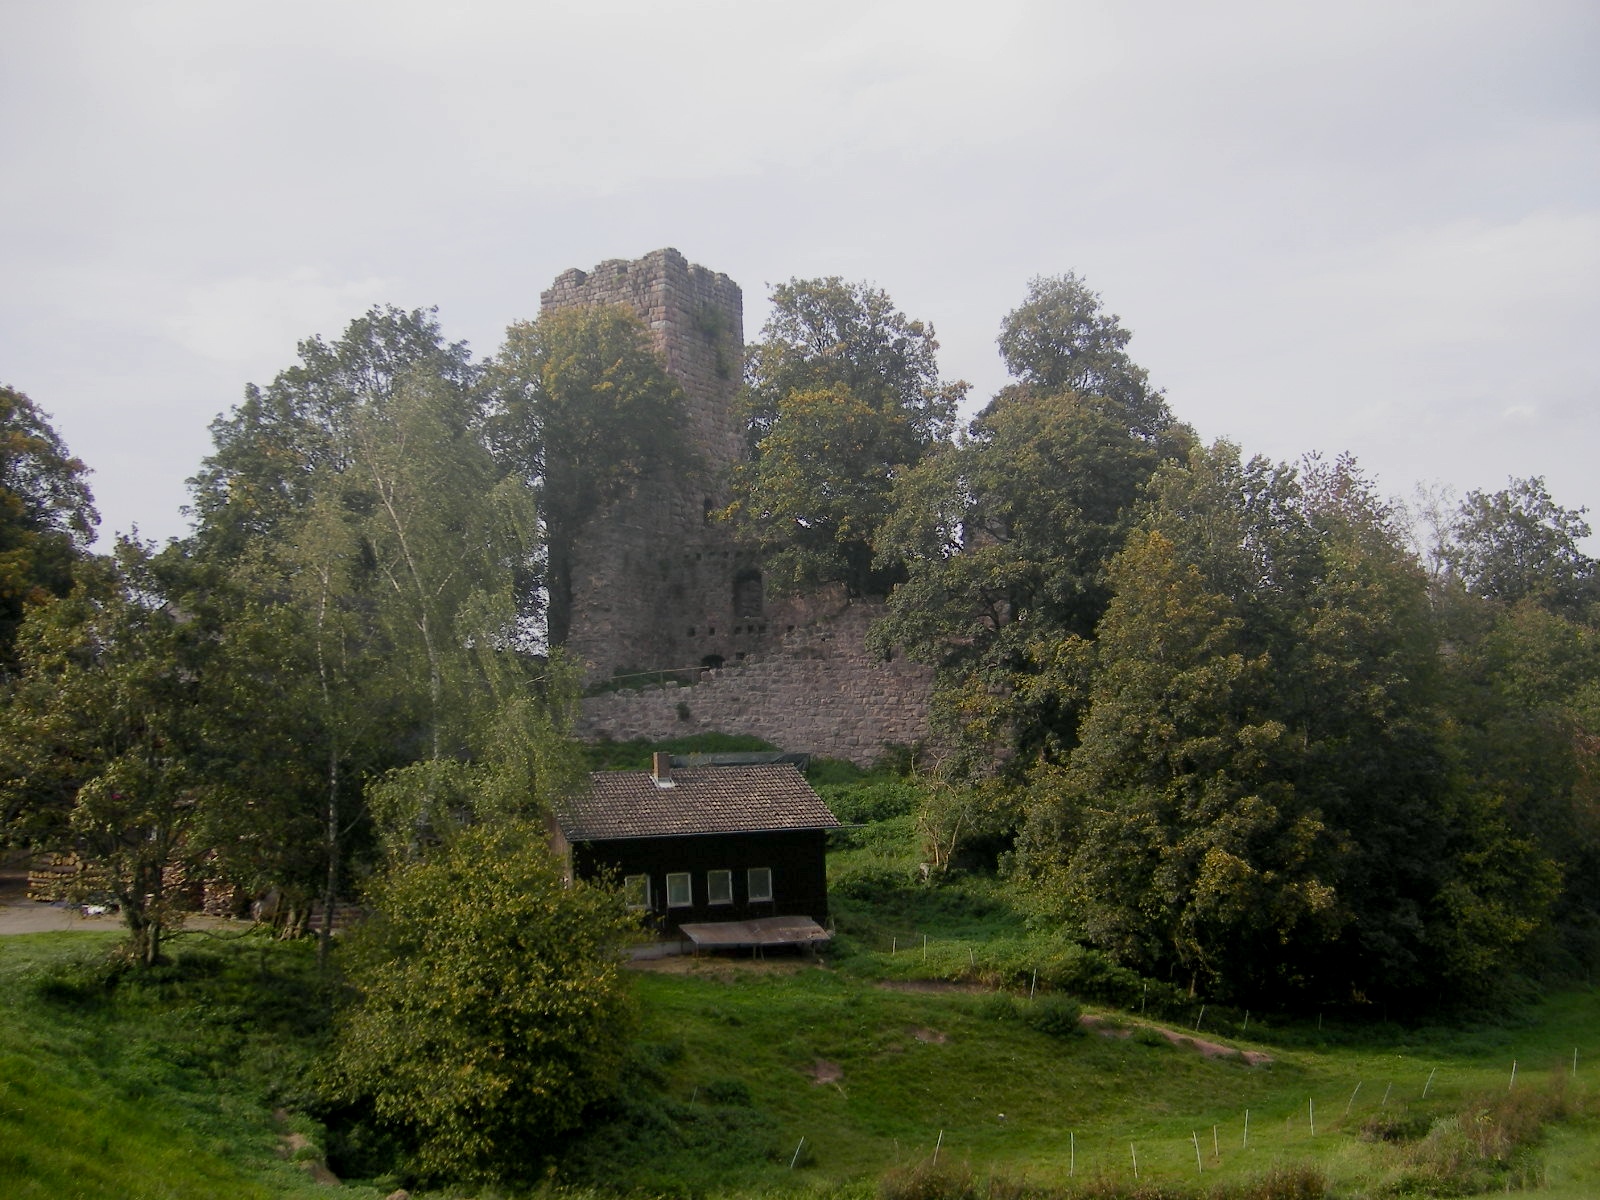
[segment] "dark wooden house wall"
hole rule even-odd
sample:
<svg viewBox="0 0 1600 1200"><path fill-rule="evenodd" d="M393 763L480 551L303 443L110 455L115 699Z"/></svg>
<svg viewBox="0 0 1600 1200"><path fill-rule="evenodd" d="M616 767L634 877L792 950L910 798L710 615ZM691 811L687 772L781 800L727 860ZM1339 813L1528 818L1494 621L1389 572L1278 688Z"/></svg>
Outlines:
<svg viewBox="0 0 1600 1200"><path fill-rule="evenodd" d="M684 924L801 915L825 924L828 918L825 855L826 831L798 831L610 840L572 844L573 872L586 879L610 871L619 883L627 876L644 874L650 877L652 917L666 933ZM746 870L764 866L772 871L773 901L752 903L748 900ZM666 875L684 871L691 874L692 906L667 908ZM713 905L707 903L707 874L712 870L732 871L733 903Z"/></svg>

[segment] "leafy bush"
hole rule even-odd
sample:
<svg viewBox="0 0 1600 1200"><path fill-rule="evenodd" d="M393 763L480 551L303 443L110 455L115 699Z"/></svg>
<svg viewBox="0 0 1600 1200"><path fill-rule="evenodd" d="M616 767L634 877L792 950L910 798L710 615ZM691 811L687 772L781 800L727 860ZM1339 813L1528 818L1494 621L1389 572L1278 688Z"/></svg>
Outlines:
<svg viewBox="0 0 1600 1200"><path fill-rule="evenodd" d="M510 823L461 831L424 861L399 864L380 880L371 897L376 915L352 932L346 952L355 1000L342 1016L332 1065L332 1097L339 1102L369 1103L377 1120L402 1133L414 1148L416 1168L427 1177L497 1176L527 1166L528 1152L578 1125L585 1106L612 1093L622 1070L632 1011L618 975L616 951L632 924L618 897L581 883L567 885L535 826Z"/></svg>
<svg viewBox="0 0 1600 1200"><path fill-rule="evenodd" d="M1078 1036L1082 1034L1080 1006L1066 996L1054 993L1036 997L1021 1009L1021 1016L1028 1026L1051 1037L1062 1038Z"/></svg>
<svg viewBox="0 0 1600 1200"><path fill-rule="evenodd" d="M984 994L977 999L973 1007L978 1015L987 1020L1006 1021L1019 1019L1021 1013L1020 1004L1015 996L1007 992L997 991Z"/></svg>
<svg viewBox="0 0 1600 1200"><path fill-rule="evenodd" d="M1116 963L1106 953L1077 943L1062 933L996 941L985 958L996 982L1010 986L1037 985L1125 1008L1145 1007L1155 1013L1183 1010L1192 1005L1181 989L1148 980L1132 970Z"/></svg>
<svg viewBox="0 0 1600 1200"><path fill-rule="evenodd" d="M848 824L861 824L884 821L914 813L923 799L924 791L914 780L896 777L870 777L861 781L841 784L812 784L841 822Z"/></svg>
<svg viewBox="0 0 1600 1200"><path fill-rule="evenodd" d="M944 1165L925 1159L904 1167L895 1168L881 1178L879 1193L881 1200L982 1200L985 1190L968 1165Z"/></svg>
<svg viewBox="0 0 1600 1200"><path fill-rule="evenodd" d="M708 1103L715 1105L746 1107L751 1107L753 1103L751 1091L745 1082L736 1078L720 1078L711 1081L704 1086L702 1091Z"/></svg>
<svg viewBox="0 0 1600 1200"><path fill-rule="evenodd" d="M1530 1182L1538 1182L1539 1166L1527 1153L1540 1139L1545 1123L1567 1116L1569 1109L1564 1089L1559 1082L1549 1090L1531 1087L1470 1100L1460 1111L1434 1120L1425 1134L1406 1148L1404 1169L1396 1190L1411 1190L1437 1194L1469 1194L1513 1183L1520 1189Z"/></svg>

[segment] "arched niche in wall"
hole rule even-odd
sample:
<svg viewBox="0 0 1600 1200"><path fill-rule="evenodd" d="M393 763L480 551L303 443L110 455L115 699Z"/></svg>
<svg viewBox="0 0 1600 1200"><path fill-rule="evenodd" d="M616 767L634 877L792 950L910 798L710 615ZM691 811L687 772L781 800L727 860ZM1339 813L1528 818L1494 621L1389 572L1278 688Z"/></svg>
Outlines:
<svg viewBox="0 0 1600 1200"><path fill-rule="evenodd" d="M735 575L733 582L733 614L735 619L752 618L760 618L764 616L764 586L761 572L752 568L741 571Z"/></svg>

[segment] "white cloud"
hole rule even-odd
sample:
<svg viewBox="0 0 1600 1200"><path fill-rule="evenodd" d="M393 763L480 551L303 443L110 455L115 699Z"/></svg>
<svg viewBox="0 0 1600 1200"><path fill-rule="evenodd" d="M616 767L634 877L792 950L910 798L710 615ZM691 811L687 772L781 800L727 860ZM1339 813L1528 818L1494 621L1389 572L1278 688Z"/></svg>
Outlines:
<svg viewBox="0 0 1600 1200"><path fill-rule="evenodd" d="M1369 245L1351 264L1334 267L1306 282L1307 294L1322 293L1330 302L1369 307L1390 342L1441 346L1497 344L1525 347L1532 355L1541 344L1565 342L1584 326L1600 328L1600 212L1538 212L1504 224L1468 217L1430 228L1400 232Z"/></svg>
<svg viewBox="0 0 1600 1200"><path fill-rule="evenodd" d="M169 426L192 419L195 436L247 378L262 382L291 361L298 338L336 332L373 302L440 303L443 323L491 343L508 320L527 317L557 271L672 245L743 284L753 337L767 281L831 273L872 280L940 329L948 373L974 379L978 403L1000 382L993 332L1031 275L1079 269L1137 334L1133 348L1186 420L1275 456L1351 447L1403 486L1418 476L1495 487L1509 474L1547 473L1564 504L1592 504L1600 263L1600 112L1592 75L1600 12L1589 0L1355 0L1323 7L1241 0L1206 6L1172 0L821 0L802 6L732 0L339 0L220 5L187 0L0 6L0 143L13 183L1 195L0 369L73 428L117 434L79 447L130 520L153 457L133 432L155 404Z"/></svg>
<svg viewBox="0 0 1600 1200"><path fill-rule="evenodd" d="M313 332L336 336L350 320L393 293L394 281L378 278L351 280L328 279L322 270L305 265L275 276L248 275L192 283L173 303L161 322L167 333L188 352L204 358L251 367L264 363L286 364L286 349Z"/></svg>

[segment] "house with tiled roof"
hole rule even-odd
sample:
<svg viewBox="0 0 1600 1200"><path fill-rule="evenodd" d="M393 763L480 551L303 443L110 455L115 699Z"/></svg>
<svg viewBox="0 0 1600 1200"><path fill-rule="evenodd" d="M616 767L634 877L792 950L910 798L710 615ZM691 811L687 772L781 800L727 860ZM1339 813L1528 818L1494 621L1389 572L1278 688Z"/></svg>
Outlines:
<svg viewBox="0 0 1600 1200"><path fill-rule="evenodd" d="M650 772L593 772L586 788L558 808L552 840L576 878L610 877L621 883L629 900L665 936L685 936L698 944L756 945L815 939L828 919L825 856L827 832L840 823L792 762L683 766L659 753ZM796 929L816 930L799 937Z"/></svg>

